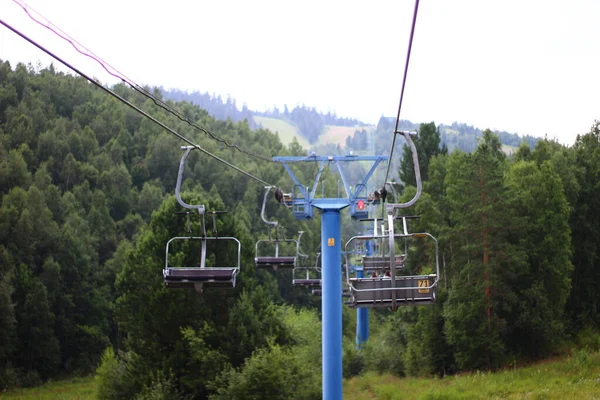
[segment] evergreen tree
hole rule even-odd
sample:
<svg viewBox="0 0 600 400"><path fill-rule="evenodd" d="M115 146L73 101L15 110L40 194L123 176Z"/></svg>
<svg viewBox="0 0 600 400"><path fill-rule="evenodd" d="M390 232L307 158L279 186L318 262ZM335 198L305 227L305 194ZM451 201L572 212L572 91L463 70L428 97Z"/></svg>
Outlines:
<svg viewBox="0 0 600 400"><path fill-rule="evenodd" d="M455 224L453 229L457 242L451 262L455 273L452 277L448 301L444 311L447 322L445 327L448 340L454 347L457 364L460 369L499 367L505 355L506 318L517 299L511 285L522 261L522 255L514 251L507 238L506 219L506 198L504 194L502 178L507 164L498 138L486 130L476 151L472 154L457 154L449 160L446 183L451 211L451 217Z"/></svg>
<svg viewBox="0 0 600 400"><path fill-rule="evenodd" d="M425 124L420 124L418 131L418 136L412 138L417 150L421 177L422 181L427 181L429 178L429 165L431 158L439 154L447 154L447 149L445 145L440 146L440 134L439 129L436 129L435 122ZM416 186L416 180L414 170L414 165L412 157L412 152L406 143L403 147L403 157L401 162L399 174L401 180L405 186L409 185Z"/></svg>

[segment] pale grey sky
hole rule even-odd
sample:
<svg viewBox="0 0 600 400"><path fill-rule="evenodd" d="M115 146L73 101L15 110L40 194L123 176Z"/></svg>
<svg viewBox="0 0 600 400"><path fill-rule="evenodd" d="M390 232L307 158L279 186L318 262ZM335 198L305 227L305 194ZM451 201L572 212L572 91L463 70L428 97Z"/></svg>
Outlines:
<svg viewBox="0 0 600 400"><path fill-rule="evenodd" d="M34 16L36 11L136 83L228 95L255 110L303 104L375 124L381 115L396 117L414 2L410 0L355 1L329 0L282 1L278 0L163 1L115 0L25 0ZM417 122L451 123L455 121L476 126L538 136L547 135L571 146L577 134L587 133L595 119L600 119L600 0L421 0L401 118ZM77 53L71 45L31 20L15 0L0 0L0 18L89 74L108 84L115 81L95 62ZM50 64L49 57L0 25L0 59L17 62Z"/></svg>

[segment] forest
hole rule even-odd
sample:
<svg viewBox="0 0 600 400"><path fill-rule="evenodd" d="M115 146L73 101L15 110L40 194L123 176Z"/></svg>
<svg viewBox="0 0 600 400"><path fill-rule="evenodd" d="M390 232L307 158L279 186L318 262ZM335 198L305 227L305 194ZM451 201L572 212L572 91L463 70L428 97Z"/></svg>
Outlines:
<svg viewBox="0 0 600 400"><path fill-rule="evenodd" d="M51 379L95 374L99 399L291 399L321 399L321 350L320 299L305 289L292 286L290 272L257 270L254 265L256 239L267 237L268 229L260 217L265 185L198 151L189 156L181 196L188 202L226 212L217 219L218 234L235 237L242 243L242 267L235 290L211 289L199 295L192 290L166 289L163 281L166 242L189 229L173 194L184 142L82 78L58 72L53 68L0 62L0 389L34 386ZM444 268L435 305L372 311L370 340L359 350L355 344L356 310L343 308L343 365L345 378L371 372L408 376L442 376L477 370L494 371L516 363L543 360L584 339L591 349L600 349L599 323L600 305L598 253L600 242L600 215L595 204L600 202L600 122L596 122L569 147L544 138L531 145L524 140L510 157L503 153L499 136L486 129L470 153L448 145L434 122L420 124L416 141L423 184L422 198L407 213L421 216L411 229L429 232L438 238ZM148 95L120 83L111 90L215 155L276 186L289 189L292 183L280 164L267 161L274 156L305 156L307 152L296 143L284 148L274 132L249 127L248 121L219 120L187 101L164 100L186 118L182 120L151 99L163 99L160 89L149 89ZM287 238L303 230L302 251L314 257L320 248L320 218L297 222L287 208L270 199L265 210L271 219L279 221ZM400 192L405 200L415 193L412 161L408 157L399 162ZM310 163L293 166L301 182L313 180L316 168ZM323 191L337 188L335 173L322 174ZM343 214L343 237L355 235L356 224ZM198 232L199 222L193 219L191 229ZM428 255L415 254L416 261Z"/></svg>

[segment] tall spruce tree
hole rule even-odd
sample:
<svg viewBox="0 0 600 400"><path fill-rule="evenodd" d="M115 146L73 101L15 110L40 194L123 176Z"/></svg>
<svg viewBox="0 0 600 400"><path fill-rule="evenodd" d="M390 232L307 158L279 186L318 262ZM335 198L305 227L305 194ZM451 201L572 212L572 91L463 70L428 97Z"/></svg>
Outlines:
<svg viewBox="0 0 600 400"><path fill-rule="evenodd" d="M490 131L486 129L476 151L471 154L454 153L449 159L446 183L456 244L451 261L455 274L452 278L449 296L444 313L447 322L445 326L447 338L454 347L457 364L460 369L483 368L494 368L500 366L505 354L506 317L516 300L511 284L521 256L511 253L506 230L506 199L503 188L503 176L507 163L498 138Z"/></svg>
<svg viewBox="0 0 600 400"><path fill-rule="evenodd" d="M587 326L596 327L600 326L600 293L597 289L600 282L600 261L598 256L600 247L600 214L596 211L600 209L600 187L598 183L600 179L600 122L596 121L588 134L578 137L574 146L574 151L576 155L576 164L579 168L579 193L573 205L571 220L574 271L572 280L573 288L568 303L568 312L572 317L574 325L579 328Z"/></svg>
<svg viewBox="0 0 600 400"><path fill-rule="evenodd" d="M571 250L569 219L569 208L565 196L561 180L550 161L545 161L540 167L534 162L520 161L511 166L507 174L506 182L509 207L506 214L512 214L511 242L526 255L526 262L517 272L517 277L511 286L518 295L519 301L512 310L508 328L510 333L507 341L513 352L526 356L539 356L549 351L564 335L564 307L570 288L570 276L572 265L570 260Z"/></svg>

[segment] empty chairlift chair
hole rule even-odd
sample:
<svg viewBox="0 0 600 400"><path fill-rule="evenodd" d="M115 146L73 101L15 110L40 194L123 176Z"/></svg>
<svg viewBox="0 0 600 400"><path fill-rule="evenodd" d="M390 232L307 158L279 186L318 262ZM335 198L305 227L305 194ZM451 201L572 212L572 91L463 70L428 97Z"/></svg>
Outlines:
<svg viewBox="0 0 600 400"><path fill-rule="evenodd" d="M301 237L304 232L300 230L298 238L298 249L297 247L298 265L293 270L293 278L292 282L294 286L314 287L321 285L321 271L317 260L314 267L307 264L308 259L308 255L301 253L300 248ZM319 257L320 253L316 256Z"/></svg>
<svg viewBox="0 0 600 400"><path fill-rule="evenodd" d="M278 232L279 227L277 221L268 221L265 216L265 209L269 191L272 187L266 187L266 190L261 213L261 217L266 224L274 227L275 233L275 238L271 239L269 231L269 239L257 240L255 250L255 266L258 268L270 268L276 270L279 268L296 268L298 260L298 241L294 239L290 239L280 238Z"/></svg>
<svg viewBox="0 0 600 400"><path fill-rule="evenodd" d="M165 266L163 272L164 282L167 288L193 288L200 294L205 287L233 288L236 284L236 278L240 271L241 259L241 244L235 237L216 236L216 215L224 212L215 211L211 212L206 211L204 205L190 205L181 200L180 191L185 161L194 147L184 146L185 151L180 164L176 188L176 195L178 203L187 209L194 210L185 212L188 222L187 226L188 236L179 236L171 238L166 245ZM193 247L192 243L197 245L197 254L184 256L183 259L194 259L194 265L181 265L186 261L181 261L172 251L174 245L178 244L184 248ZM199 215L202 233L198 236L194 236L191 231L190 215L196 211ZM207 236L205 218L206 213L212 216L214 236ZM207 255L217 263L222 259L234 260L227 265L211 265L207 260ZM218 248L222 253L224 248L232 252L225 255L210 251Z"/></svg>

